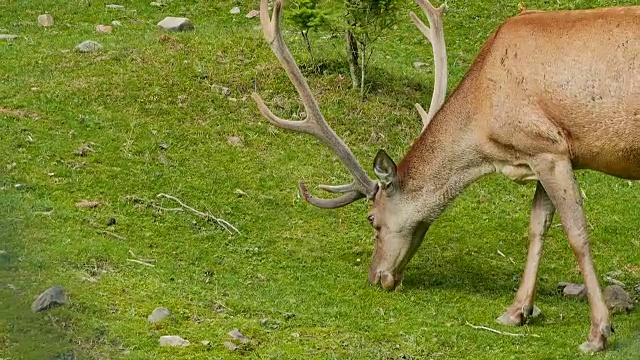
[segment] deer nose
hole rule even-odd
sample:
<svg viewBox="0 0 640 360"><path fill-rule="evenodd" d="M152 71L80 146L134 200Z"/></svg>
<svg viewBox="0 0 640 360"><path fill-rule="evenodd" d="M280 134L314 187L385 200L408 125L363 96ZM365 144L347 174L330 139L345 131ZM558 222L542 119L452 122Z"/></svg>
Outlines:
<svg viewBox="0 0 640 360"><path fill-rule="evenodd" d="M396 286L395 278L391 272L382 270L374 270L372 269L369 274L369 281L372 285L376 285L379 283L384 290L394 290Z"/></svg>

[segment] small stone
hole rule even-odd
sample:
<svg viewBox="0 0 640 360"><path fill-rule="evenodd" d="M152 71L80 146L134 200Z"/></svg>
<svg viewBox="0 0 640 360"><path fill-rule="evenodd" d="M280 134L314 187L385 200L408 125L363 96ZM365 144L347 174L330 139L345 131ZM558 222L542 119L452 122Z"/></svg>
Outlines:
<svg viewBox="0 0 640 360"><path fill-rule="evenodd" d="M150 6L159 7L163 7L164 5L164 3L158 2L152 2L151 1Z"/></svg>
<svg viewBox="0 0 640 360"><path fill-rule="evenodd" d="M244 197L248 195L246 192L240 189L235 189L234 192L238 197Z"/></svg>
<svg viewBox="0 0 640 360"><path fill-rule="evenodd" d="M84 144L77 149L76 148L75 154L78 156L82 156L82 157L86 156L91 152L94 150L87 144Z"/></svg>
<svg viewBox="0 0 640 360"><path fill-rule="evenodd" d="M165 154L163 153L162 153L158 155L158 162L163 165L165 166L169 165L169 160Z"/></svg>
<svg viewBox="0 0 640 360"><path fill-rule="evenodd" d="M105 6L110 9L118 9L122 10L125 9L125 6L120 5L116 4L109 4Z"/></svg>
<svg viewBox="0 0 640 360"><path fill-rule="evenodd" d="M612 314L615 313L626 312L631 310L634 308L633 301L629 295L621 286L617 285L612 285L605 288L603 295L605 303Z"/></svg>
<svg viewBox="0 0 640 360"><path fill-rule="evenodd" d="M194 24L188 18L174 17L166 17L156 25L166 30L169 31L189 31L194 29Z"/></svg>
<svg viewBox="0 0 640 360"><path fill-rule="evenodd" d="M231 94L231 89L227 87L221 87L221 94L224 96L230 96Z"/></svg>
<svg viewBox="0 0 640 360"><path fill-rule="evenodd" d="M186 347L190 345L189 341L182 338L179 336L168 335L160 337L159 342L160 346Z"/></svg>
<svg viewBox="0 0 640 360"><path fill-rule="evenodd" d="M88 40L78 44L75 48L75 50L85 53L98 51L102 49L103 47L101 44L95 41Z"/></svg>
<svg viewBox="0 0 640 360"><path fill-rule="evenodd" d="M13 40L19 37L18 35L4 34L0 34L0 40Z"/></svg>
<svg viewBox="0 0 640 360"><path fill-rule="evenodd" d="M238 349L238 346L231 342L227 341L222 344L226 347L226 348L232 351L234 351Z"/></svg>
<svg viewBox="0 0 640 360"><path fill-rule="evenodd" d="M563 294L565 297L577 299L584 299L586 296L586 289L585 285L581 284L569 284L565 286L563 290Z"/></svg>
<svg viewBox="0 0 640 360"><path fill-rule="evenodd" d="M236 6L231 9L230 14L231 14L235 15L240 14L241 11L239 7Z"/></svg>
<svg viewBox="0 0 640 360"><path fill-rule="evenodd" d="M170 316L171 316L171 312L166 308L162 307L156 307L148 317L147 320L152 323L156 323L161 321Z"/></svg>
<svg viewBox="0 0 640 360"><path fill-rule="evenodd" d="M54 25L54 21L53 17L49 14L41 14L43 15L39 15L37 19L39 25L43 27L49 27Z"/></svg>
<svg viewBox="0 0 640 360"><path fill-rule="evenodd" d="M160 145L159 143L159 148L162 150L167 150L169 147L169 145L165 143L161 143Z"/></svg>
<svg viewBox="0 0 640 360"><path fill-rule="evenodd" d="M113 20L111 23L112 26L122 26L122 23L121 22L117 20Z"/></svg>
<svg viewBox="0 0 640 360"><path fill-rule="evenodd" d="M247 16L245 17L250 19L259 16L260 12L257 10L252 10L244 16Z"/></svg>
<svg viewBox="0 0 640 360"><path fill-rule="evenodd" d="M53 307L60 306L65 304L67 300L65 292L61 286L57 285L53 287L48 289L38 296L31 306L32 311L36 312L40 312L49 309Z"/></svg>
<svg viewBox="0 0 640 360"><path fill-rule="evenodd" d="M99 202L95 201L81 201L76 203L75 202L75 206L79 208L95 208L99 206L100 204Z"/></svg>
<svg viewBox="0 0 640 360"><path fill-rule="evenodd" d="M250 340L243 335L238 329L232 329L228 334L235 339L236 339L242 342L243 343L248 343Z"/></svg>
<svg viewBox="0 0 640 360"><path fill-rule="evenodd" d="M227 138L229 144L233 146L240 147L243 145L243 141L240 137L234 136L229 136L228 139Z"/></svg>
<svg viewBox="0 0 640 360"><path fill-rule="evenodd" d="M201 344L205 346L209 346L211 345L211 341L207 340L204 340L200 341Z"/></svg>
<svg viewBox="0 0 640 360"><path fill-rule="evenodd" d="M107 25L97 25L96 28L96 32L104 34L110 34L112 31L112 27Z"/></svg>

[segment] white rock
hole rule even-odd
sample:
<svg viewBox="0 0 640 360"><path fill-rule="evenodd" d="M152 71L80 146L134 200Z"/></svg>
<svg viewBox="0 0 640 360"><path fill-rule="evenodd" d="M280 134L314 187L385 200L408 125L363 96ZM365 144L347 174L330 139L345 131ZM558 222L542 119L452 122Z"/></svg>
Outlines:
<svg viewBox="0 0 640 360"><path fill-rule="evenodd" d="M18 38L18 35L4 34L0 34L0 40L12 40Z"/></svg>
<svg viewBox="0 0 640 360"><path fill-rule="evenodd" d="M121 5L113 4L109 4L105 6L108 8L113 9L125 9L125 7Z"/></svg>
<svg viewBox="0 0 640 360"><path fill-rule="evenodd" d="M168 335L160 337L159 342L160 346L168 346L181 347L185 347L190 345L189 341L182 338L179 336Z"/></svg>
<svg viewBox="0 0 640 360"><path fill-rule="evenodd" d="M65 292L62 287L58 286L53 287L48 289L38 296L31 306L32 312L40 312L52 308L52 307L64 305L67 301L67 298Z"/></svg>
<svg viewBox="0 0 640 360"><path fill-rule="evenodd" d="M234 15L239 14L240 14L241 11L239 7L235 6L237 7L232 8L230 12L230 13Z"/></svg>
<svg viewBox="0 0 640 360"><path fill-rule="evenodd" d="M158 2L152 2L151 1L150 6L160 7L164 6L164 3Z"/></svg>
<svg viewBox="0 0 640 360"><path fill-rule="evenodd" d="M154 309L152 313L147 317L148 321L152 323L156 323L161 321L170 316L171 316L171 312L166 308L162 307L157 307L159 308Z"/></svg>
<svg viewBox="0 0 640 360"><path fill-rule="evenodd" d="M250 19L255 17L259 16L260 12L257 10L252 10L244 16Z"/></svg>
<svg viewBox="0 0 640 360"><path fill-rule="evenodd" d="M166 30L171 31L188 31L194 29L194 24L188 18L174 17L166 17L156 25Z"/></svg>
<svg viewBox="0 0 640 360"><path fill-rule="evenodd" d="M96 28L96 32L104 34L110 34L112 31L112 27L107 25L97 25Z"/></svg>
<svg viewBox="0 0 640 360"><path fill-rule="evenodd" d="M54 22L54 21L53 17L49 14L41 14L43 15L39 15L37 19L39 25L45 27L53 26Z"/></svg>
<svg viewBox="0 0 640 360"><path fill-rule="evenodd" d="M587 293L585 284L568 284L564 287L563 291L563 295L566 297L578 299L582 299L586 298Z"/></svg>
<svg viewBox="0 0 640 360"><path fill-rule="evenodd" d="M101 44L95 41L87 40L77 45L75 48L77 51L86 53L89 52L93 52L101 50L103 47Z"/></svg>
<svg viewBox="0 0 640 360"><path fill-rule="evenodd" d="M122 23L120 21L116 20L115 20L111 22L112 26L122 26Z"/></svg>

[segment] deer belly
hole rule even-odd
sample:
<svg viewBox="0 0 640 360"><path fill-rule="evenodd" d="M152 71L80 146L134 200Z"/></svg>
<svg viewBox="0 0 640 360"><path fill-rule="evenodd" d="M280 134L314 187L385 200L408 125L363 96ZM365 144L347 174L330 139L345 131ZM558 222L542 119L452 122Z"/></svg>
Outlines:
<svg viewBox="0 0 640 360"><path fill-rule="evenodd" d="M621 147L613 149L605 149L609 151L592 151L585 154L579 154L574 160L574 168L588 169L597 171L620 178L631 180L640 180L640 145L639 147L627 148Z"/></svg>

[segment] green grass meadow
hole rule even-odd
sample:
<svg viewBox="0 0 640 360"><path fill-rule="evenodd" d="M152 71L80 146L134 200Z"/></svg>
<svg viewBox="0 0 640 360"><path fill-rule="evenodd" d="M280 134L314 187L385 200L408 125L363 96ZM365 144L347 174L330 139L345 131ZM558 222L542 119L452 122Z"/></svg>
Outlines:
<svg viewBox="0 0 640 360"><path fill-rule="evenodd" d="M434 224L407 270L402 288L390 293L366 282L373 235L365 216L369 205L364 200L338 210L320 210L302 201L296 182L302 178L317 193L316 184L347 182L350 176L325 146L308 136L277 129L263 120L250 96L256 89L279 116L290 117L304 111L289 81L261 34L258 19L247 19L244 14L258 7L258 0L168 1L160 9L144 1L121 0L124 10L108 9L105 1L0 0L0 33L20 35L17 40L0 40L0 251L0 360L45 359L589 359L577 350L589 331L588 302L564 299L555 289L559 281L583 282L575 260L557 219L546 240L536 304L546 316L520 328L507 328L494 322L513 300L526 259L529 211L534 185L519 186L500 176L491 176L472 185ZM368 170L380 147L399 161L422 128L413 103L429 103L433 78L432 67L414 68L413 62L431 63L431 48L406 15L375 46L366 99L352 89L340 37L327 37L329 30L311 35L323 72L304 72L328 120ZM611 272L630 289L640 282L640 184L583 171L577 175L585 194L593 254L600 276ZM518 0L450 0L444 20L449 59L450 91L459 82L486 38L505 18L518 14ZM608 351L593 358L640 360L640 311L612 316L615 329ZM524 2L529 9L567 9L636 4L637 0L529 1ZM70 297L66 306L35 314L29 307L40 292L59 283ZM236 235L187 211L170 211L178 204L156 196L161 193L173 195L197 209L227 220L241 232ZM188 16L196 25L195 32L165 33L155 26L165 16ZM300 64L310 64L302 39L285 19L285 37ZM251 340L232 352L223 345L231 329L238 329ZM193 343L185 348L159 347L158 337L177 334ZM157 324L147 323L147 316L158 306L168 307L174 316ZM97 40L105 46L97 53L77 53L73 47L84 40ZM540 336L510 337L472 328L466 322L506 331ZM56 18L53 28L38 27L37 15L47 12ZM95 25L121 21L109 35L96 34ZM99 201L97 208L79 208L76 201ZM154 259L153 268L128 260ZM86 144L91 150L80 156L75 151ZM229 14L233 6L241 7L241 15ZM406 11L419 9L407 0ZM320 2L338 7L339 0Z"/></svg>

